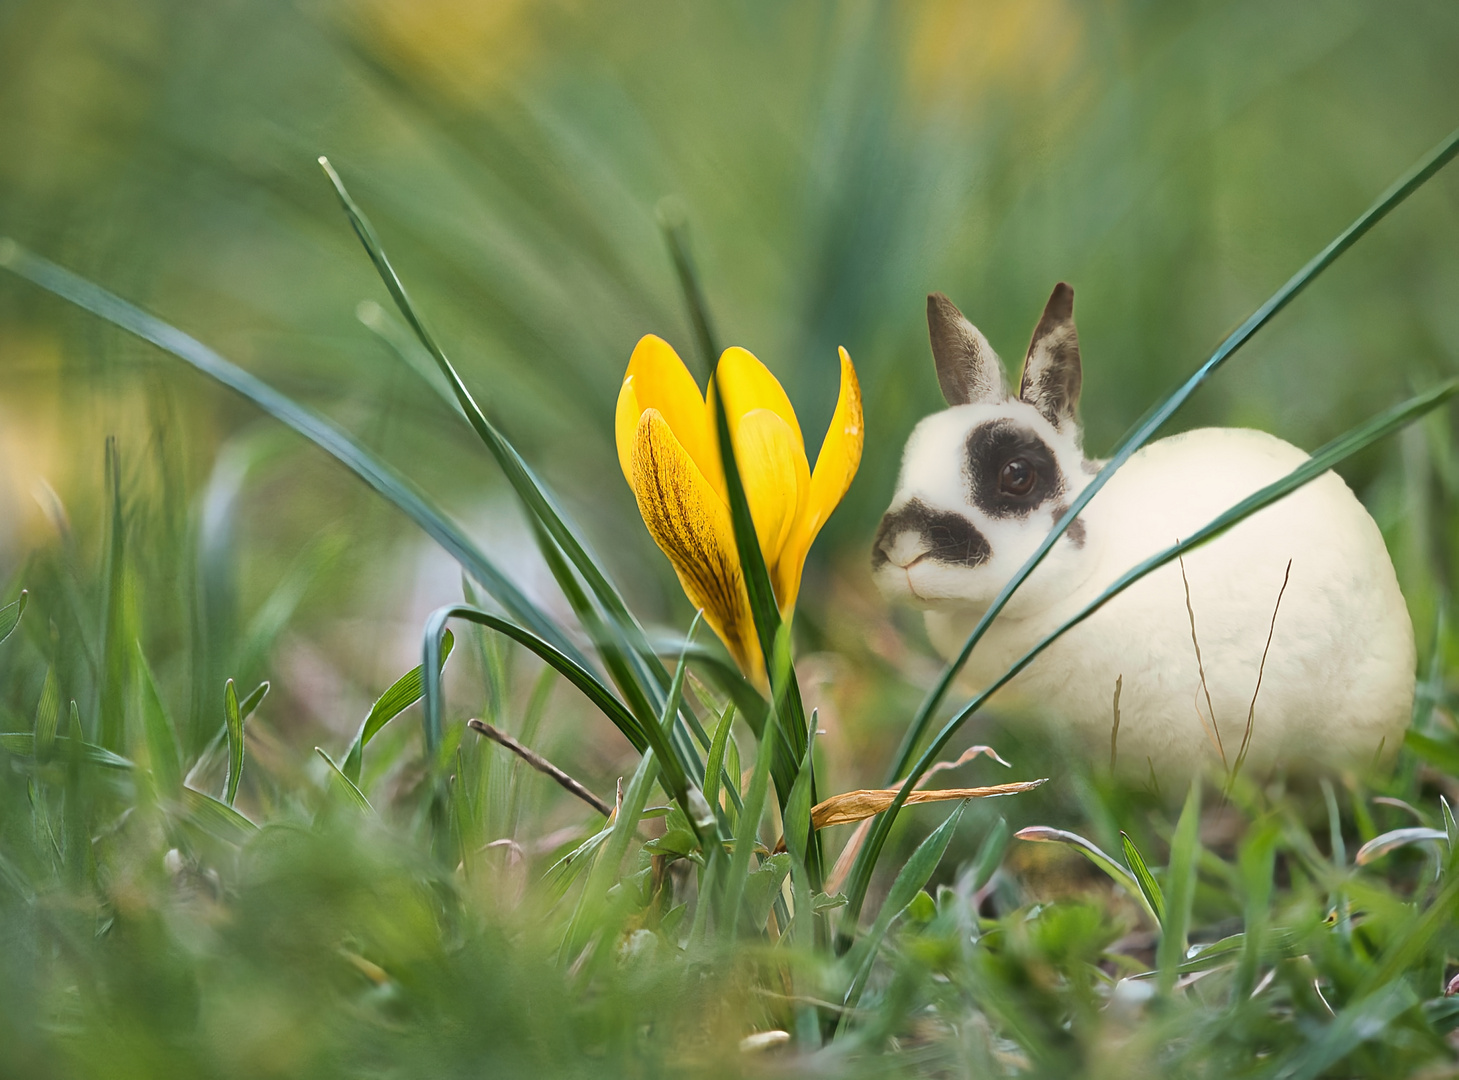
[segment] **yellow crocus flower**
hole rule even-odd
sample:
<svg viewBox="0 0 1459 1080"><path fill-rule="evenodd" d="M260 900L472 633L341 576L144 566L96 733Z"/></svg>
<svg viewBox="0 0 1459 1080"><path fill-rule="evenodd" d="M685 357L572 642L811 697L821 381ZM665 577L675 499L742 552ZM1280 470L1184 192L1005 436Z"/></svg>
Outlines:
<svg viewBox="0 0 1459 1080"><path fill-rule="evenodd" d="M759 542L782 616L788 619L795 605L808 548L845 493L859 467L864 437L860 388L848 353L840 348L841 378L839 399L814 469L809 468L798 419L781 385L763 364L745 349L731 348L722 353L707 401L675 350L658 336L646 335L635 346L617 402L615 425L619 461L650 533L672 563L685 593L725 644L743 672L763 686L764 667L734 537L716 430L713 396L723 394L737 462Z"/></svg>

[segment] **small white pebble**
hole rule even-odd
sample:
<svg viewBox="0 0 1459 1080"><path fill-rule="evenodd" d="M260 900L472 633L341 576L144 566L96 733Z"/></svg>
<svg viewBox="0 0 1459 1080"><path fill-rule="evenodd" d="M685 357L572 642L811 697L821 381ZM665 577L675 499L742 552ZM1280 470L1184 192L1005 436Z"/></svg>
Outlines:
<svg viewBox="0 0 1459 1080"><path fill-rule="evenodd" d="M1154 997L1155 989L1153 982L1144 980L1134 980L1126 978L1119 981L1114 988L1110 1003L1123 1010L1136 1010Z"/></svg>
<svg viewBox="0 0 1459 1080"><path fill-rule="evenodd" d="M760 1053L787 1044L792 1037L789 1032L779 1029L753 1033L740 1040L739 1048L742 1053Z"/></svg>

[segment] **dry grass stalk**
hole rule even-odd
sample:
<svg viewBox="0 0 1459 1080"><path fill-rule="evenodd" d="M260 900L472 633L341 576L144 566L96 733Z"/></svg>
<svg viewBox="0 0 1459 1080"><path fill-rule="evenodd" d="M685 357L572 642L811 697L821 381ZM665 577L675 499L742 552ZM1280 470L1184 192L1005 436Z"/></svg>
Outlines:
<svg viewBox="0 0 1459 1080"><path fill-rule="evenodd" d="M863 845L871 827L871 822L868 818L860 824L838 857L826 882L826 891L834 895L844 881ZM984 745L977 745L967 748L955 761L935 763L916 785L918 790L925 788L931 777L938 772L959 767L981 755L989 756L1007 768L1012 766L991 747Z"/></svg>
<svg viewBox="0 0 1459 1080"><path fill-rule="evenodd" d="M832 797L815 806L811 812L813 828L818 829L865 820L888 809L899 792L899 788L856 790ZM1035 789L1046 782L1047 778L1037 780L1007 783L981 787L913 791L906 800L907 805L972 798L987 798L1022 793Z"/></svg>
<svg viewBox="0 0 1459 1080"><path fill-rule="evenodd" d="M1185 596L1191 629L1191 635L1197 661L1201 689L1204 693L1210 718L1209 725L1197 706L1196 711L1202 725L1218 752L1224 767L1229 767L1222 743L1204 671L1202 658L1197 635L1195 618L1189 584L1184 565L1183 558L1177 558L1184 586Z"/></svg>

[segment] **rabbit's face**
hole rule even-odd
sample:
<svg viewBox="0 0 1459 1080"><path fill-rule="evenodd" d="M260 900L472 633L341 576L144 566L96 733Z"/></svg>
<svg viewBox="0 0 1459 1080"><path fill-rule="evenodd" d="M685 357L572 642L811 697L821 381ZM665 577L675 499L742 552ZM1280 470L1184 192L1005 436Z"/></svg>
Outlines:
<svg viewBox="0 0 1459 1080"><path fill-rule="evenodd" d="M895 497L882 520L873 545L872 568L880 589L891 598L916 600L929 606L963 605L985 607L1032 552L1090 478L1080 444L1080 431L1075 413L1080 385L1080 363L1072 316L1072 290L1062 284L1056 288L1030 346L1017 398L1006 387L1001 363L980 333L940 293L929 297L929 323L939 379L951 408L922 420L908 441ZM1077 559L1086 541L1082 521L1075 520L1049 559L1049 571Z"/></svg>

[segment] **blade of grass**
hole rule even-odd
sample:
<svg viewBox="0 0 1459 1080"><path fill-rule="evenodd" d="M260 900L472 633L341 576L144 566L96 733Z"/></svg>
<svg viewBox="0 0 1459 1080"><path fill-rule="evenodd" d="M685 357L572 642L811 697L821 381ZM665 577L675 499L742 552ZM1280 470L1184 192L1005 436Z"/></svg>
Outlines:
<svg viewBox="0 0 1459 1080"><path fill-rule="evenodd" d="M259 830L256 824L232 807L210 795L184 786L180 793L184 819L210 835L236 845L242 845Z"/></svg>
<svg viewBox="0 0 1459 1080"><path fill-rule="evenodd" d="M1166 876L1169 893L1166 916L1161 925L1161 938L1157 948L1158 987L1163 994L1171 993L1178 976L1177 969L1185 958L1189 928L1195 891L1200 847L1199 840L1201 782L1197 780L1192 782L1171 842L1170 860Z"/></svg>
<svg viewBox="0 0 1459 1080"><path fill-rule="evenodd" d="M55 667L52 665L48 667L36 711L34 730L35 738L35 754L40 761L48 760L58 731L61 703L59 687Z"/></svg>
<svg viewBox="0 0 1459 1080"><path fill-rule="evenodd" d="M1135 876L1101 848L1077 833L1043 826L1028 826L1014 834L1014 838L1026 841L1061 843L1072 847L1092 863L1101 869L1125 889L1127 893L1141 905L1156 927L1161 925L1161 917L1139 884Z"/></svg>
<svg viewBox="0 0 1459 1080"><path fill-rule="evenodd" d="M165 798L175 800L180 797L183 785L179 753L174 727L163 703L152 673L139 641L135 646L135 661L141 715L152 775L160 794Z"/></svg>
<svg viewBox="0 0 1459 1080"><path fill-rule="evenodd" d="M563 652L583 662L581 655L561 631L468 537L405 478L377 459L338 427L249 374L193 338L96 285L20 247L15 241L0 237L0 266L183 360L192 367L244 397L330 455L405 514L444 549L519 622Z"/></svg>
<svg viewBox="0 0 1459 1080"><path fill-rule="evenodd" d="M1165 921L1165 904L1163 892L1150 871L1137 847L1128 835L1122 831L1121 836L1123 853L1127 864L1146 901L1149 908L1154 914L1158 925L1163 925Z"/></svg>
<svg viewBox="0 0 1459 1080"><path fill-rule="evenodd" d="M240 721L246 721L251 714L259 707L271 688L270 682L266 680L258 685L248 696L239 703L239 711Z"/></svg>
<svg viewBox="0 0 1459 1080"><path fill-rule="evenodd" d="M1417 190L1459 153L1459 130L1454 131L1426 155L1245 320L1185 382L1151 410L1115 449L1106 463L1073 502L1030 557L1001 590L973 630L956 659L950 663L915 715L888 773L888 785L904 775L938 708L978 641L1011 598L1087 504L1121 466L1182 406L1186 400L1252 337L1366 233Z"/></svg>
<svg viewBox="0 0 1459 1080"><path fill-rule="evenodd" d="M851 872L845 916L848 927L854 927L874 867L895 817L920 777L930 768L954 734L989 698L1023 670L1057 638L1080 623L1145 575L1219 536L1248 517L1322 475L1343 460L1426 414L1459 392L1459 380L1450 380L1374 417L1322 447L1292 472L1235 504L1186 539L1150 557L1125 573L1082 609L1030 649L990 685L947 722L911 770L891 806L877 820Z"/></svg>
<svg viewBox="0 0 1459 1080"><path fill-rule="evenodd" d="M651 739L630 711L589 669L529 630L500 617L468 605L450 605L436 610L428 619L423 637L424 662L421 669L431 674L422 680L421 695L424 703L426 742L429 754L433 759L441 740L441 661L446 621L453 618L461 618L490 628L524 645L566 677L624 734L640 753L650 745Z"/></svg>
<svg viewBox="0 0 1459 1080"><path fill-rule="evenodd" d="M225 802L230 808L234 804L244 762L244 723L236 693L234 681L230 678L225 682L224 699L224 716L228 747L228 764L225 782Z"/></svg>
<svg viewBox="0 0 1459 1080"><path fill-rule="evenodd" d="M714 375L709 382L708 398L712 402L721 462L725 476L733 533L756 633L765 663L779 721L776 727L786 745L784 750L773 742L771 768L782 813L808 742L807 724L793 663L778 664L772 660L782 621L745 492L730 431L725 402ZM678 262L686 300L697 325L712 326L691 262ZM807 867L814 890L819 890L823 876L819 837L813 835L807 855ZM682 243L682 235L675 233L667 237L671 250Z"/></svg>
<svg viewBox="0 0 1459 1080"><path fill-rule="evenodd" d="M599 648L612 679L646 731L651 726L671 679L651 647L645 633L596 559L584 546L556 499L507 438L487 418L411 300L370 221L355 201L326 157L318 159L356 233L397 308L446 380L459 410L496 461L534 522L547 536L538 543L556 579ZM685 724L677 724L673 737L683 767L698 771L697 756L683 727L698 724L686 708ZM590 607L577 598L580 593L574 569L608 617L604 626Z"/></svg>
<svg viewBox="0 0 1459 1080"><path fill-rule="evenodd" d="M775 730L779 724L779 708L773 703L765 724L765 737L759 741L751 781L744 797L737 824L734 847L722 886L719 915L719 928L724 943L731 943L737 930L751 854L759 842L758 830L769 785L772 758L775 754Z"/></svg>
<svg viewBox="0 0 1459 1080"><path fill-rule="evenodd" d="M596 559L586 550L554 497L506 437L488 419L427 326L390 261L370 221L353 199L327 157L318 161L332 185L344 211L401 315L435 362L448 383L462 413L495 460L533 518L540 522L574 567L611 620L627 634L649 677L665 688L670 678L649 649L646 636Z"/></svg>
<svg viewBox="0 0 1459 1080"><path fill-rule="evenodd" d="M689 246L686 214L676 199L666 198L661 200L655 210L659 226L668 246L694 331L704 374L712 373L720 353L717 337L699 281L697 270Z"/></svg>
<svg viewBox="0 0 1459 1080"><path fill-rule="evenodd" d="M848 955L848 965L854 973L842 1002L843 1008L854 1010L864 989L881 942L894 919L906 908L926 885L943 857L967 805L966 801L958 804L948 818L921 843L899 872L872 927ZM847 1022L843 1013L842 1026Z"/></svg>
<svg viewBox="0 0 1459 1080"><path fill-rule="evenodd" d="M363 749L382 728L402 712L420 700L424 692L421 666L417 666L398 679L376 700L359 729L340 767L346 778L357 785L361 780ZM453 651L455 640L451 631L445 630L441 640L440 663L443 667Z"/></svg>
<svg viewBox="0 0 1459 1080"><path fill-rule="evenodd" d="M89 742L81 745L82 759L91 764L118 770L136 770L134 762L103 747ZM0 732L0 750L21 757L34 757L35 739L33 732ZM57 736L52 746L56 754L68 754L72 744L68 736Z"/></svg>
<svg viewBox="0 0 1459 1080"><path fill-rule="evenodd" d="M19 624L28 602L28 594L27 590L22 590L18 599L0 608L0 643L4 642L12 634Z"/></svg>
<svg viewBox="0 0 1459 1080"><path fill-rule="evenodd" d="M1369 864L1399 848L1419 843L1432 843L1447 842L1449 838L1447 831L1425 827L1407 827L1383 833L1361 846L1355 856L1355 864L1361 866Z"/></svg>
<svg viewBox="0 0 1459 1080"><path fill-rule="evenodd" d="M108 503L108 537L105 561L106 592L102 621L102 678L98 692L99 744L114 750L125 749L125 703L129 676L128 665L135 638L130 622L126 558L126 528L121 490L121 469L119 448L115 436L108 436L105 445L105 472ZM0 239L0 265L5 265L6 242Z"/></svg>
<svg viewBox="0 0 1459 1080"><path fill-rule="evenodd" d="M374 810L367 798L357 786L321 747L315 746L315 753L325 761L338 785L351 803L367 813L373 814Z"/></svg>
<svg viewBox="0 0 1459 1080"><path fill-rule="evenodd" d="M735 707L732 703L727 705L714 732L706 761L702 788L705 799L712 808L718 806L722 774L724 770L725 756L735 715ZM735 805L739 804L738 792L732 782L723 786Z"/></svg>

